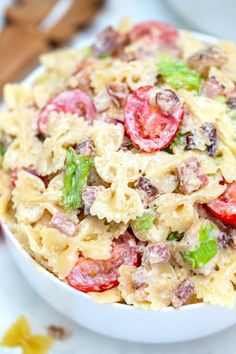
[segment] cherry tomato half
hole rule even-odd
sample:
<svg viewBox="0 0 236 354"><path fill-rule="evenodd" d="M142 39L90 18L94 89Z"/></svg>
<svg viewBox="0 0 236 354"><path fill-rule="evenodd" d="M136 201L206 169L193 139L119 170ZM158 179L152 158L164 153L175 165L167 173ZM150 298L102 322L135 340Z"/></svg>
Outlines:
<svg viewBox="0 0 236 354"><path fill-rule="evenodd" d="M223 222L225 223L236 227L236 183L235 181L230 184L228 184L227 188L223 194L217 199L207 204L208 209L219 219Z"/></svg>
<svg viewBox="0 0 236 354"><path fill-rule="evenodd" d="M160 22L152 21L148 21L150 22L141 23L134 26L131 30L129 34L129 35L131 42L138 40L145 37L157 42L164 43L172 43L177 41L179 33L178 33L177 29L168 24Z"/></svg>
<svg viewBox="0 0 236 354"><path fill-rule="evenodd" d="M154 88L153 86L144 86L139 88L129 95L127 103L125 107L124 116L124 120L126 132L133 144L145 152L152 152L160 150L168 146L173 139L174 139L182 121L184 113L183 106L174 92L170 90L159 89L159 93L164 98L160 102L161 106L151 104L150 101ZM170 108L169 112L165 111L165 106L171 107ZM174 102L170 102L173 98Z"/></svg>
<svg viewBox="0 0 236 354"><path fill-rule="evenodd" d="M118 276L119 278L118 268L122 265L138 265L138 257L136 244L136 240L132 234L128 232L123 233L117 240L113 241L111 258L107 260L96 260L85 258L81 256L79 257L78 261L67 278L69 285L83 292L101 292L112 288L118 284Z"/></svg>
<svg viewBox="0 0 236 354"><path fill-rule="evenodd" d="M175 57L178 57L180 53L180 48L178 44L179 32L173 27L168 24L163 23L159 22L151 21L149 22L141 23L134 26L131 30L129 34L130 43L140 41L144 44L144 52L149 53L154 53L160 51L169 53Z"/></svg>
<svg viewBox="0 0 236 354"><path fill-rule="evenodd" d="M95 117L96 111L94 104L92 100L89 95L80 90L76 89L71 91L65 91L60 93L51 99L42 109L39 115L38 120L38 128L41 134L46 134L48 125L48 118L51 112L55 112L74 113L84 117L88 121L91 123Z"/></svg>

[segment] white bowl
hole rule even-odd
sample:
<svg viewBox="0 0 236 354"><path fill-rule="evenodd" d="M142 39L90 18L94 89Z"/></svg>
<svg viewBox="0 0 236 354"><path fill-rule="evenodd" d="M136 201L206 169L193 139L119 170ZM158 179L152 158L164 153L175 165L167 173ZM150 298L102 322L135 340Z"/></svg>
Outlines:
<svg viewBox="0 0 236 354"><path fill-rule="evenodd" d="M166 343L177 342L195 339L215 333L236 324L236 307L232 310L200 303L192 305L185 306L177 310L171 307L166 308L156 311L144 310L122 304L97 304L92 301L88 295L76 290L60 280L55 276L38 264L23 248L6 225L3 225L3 229L9 249L16 263L25 277L32 286L48 303L62 314L77 323L96 332L112 337L124 340L146 343ZM210 43L214 43L216 38L202 34L194 33L195 36ZM30 82L41 72L41 68L39 68L24 81Z"/></svg>
<svg viewBox="0 0 236 354"><path fill-rule="evenodd" d="M235 0L196 0L198 1L190 0L165 0L171 10L175 12L184 22L197 30L212 34L229 39L236 40L235 24L236 2Z"/></svg>
<svg viewBox="0 0 236 354"><path fill-rule="evenodd" d="M9 249L17 265L33 288L53 307L66 317L83 326L96 332L119 339L147 343L167 343L190 340L209 335L222 330L236 323L236 308L233 310L202 304L187 305L177 310L170 307L156 311L144 310L122 304L97 304L92 301L89 296L71 287L60 280L37 263L32 258L22 247L6 225L2 225Z"/></svg>

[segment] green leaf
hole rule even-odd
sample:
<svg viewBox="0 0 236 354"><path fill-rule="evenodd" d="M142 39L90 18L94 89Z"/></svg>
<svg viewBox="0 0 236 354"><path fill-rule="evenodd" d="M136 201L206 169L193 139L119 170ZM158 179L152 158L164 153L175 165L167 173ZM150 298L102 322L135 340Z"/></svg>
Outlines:
<svg viewBox="0 0 236 354"><path fill-rule="evenodd" d="M217 254L218 248L217 242L214 237L214 233L213 232L215 228L215 224L204 224L200 227L199 234L199 243L192 251L188 252L180 252L180 254L184 261L188 264L193 268L201 268L203 267Z"/></svg>
<svg viewBox="0 0 236 354"><path fill-rule="evenodd" d="M133 223L133 225L136 231L141 232L148 231L153 227L155 218L155 214L152 212L148 212L150 213L144 213L141 217L137 217Z"/></svg>
<svg viewBox="0 0 236 354"><path fill-rule="evenodd" d="M183 235L184 234L180 234L176 231L177 232L172 232L168 235L167 240L167 241L176 242L180 241L182 239Z"/></svg>
<svg viewBox="0 0 236 354"><path fill-rule="evenodd" d="M188 90L195 90L199 91L201 82L201 78L199 74L195 71L189 68L185 62L180 60L175 60L165 59L159 61L158 66L158 74L162 76L167 84L171 86L176 89L184 88Z"/></svg>
<svg viewBox="0 0 236 354"><path fill-rule="evenodd" d="M4 156L4 155L6 151L6 147L4 145L0 145L0 156Z"/></svg>
<svg viewBox="0 0 236 354"><path fill-rule="evenodd" d="M82 190L87 181L87 179L90 169L94 164L93 160L85 156L81 156L77 155L73 148L69 147L67 151L67 159L65 171L64 185L63 194L63 202L66 208L73 209L73 210L78 209L82 207Z"/></svg>
<svg viewBox="0 0 236 354"><path fill-rule="evenodd" d="M110 57L111 56L107 53L102 53L104 54L101 54L97 57L100 59L106 59Z"/></svg>

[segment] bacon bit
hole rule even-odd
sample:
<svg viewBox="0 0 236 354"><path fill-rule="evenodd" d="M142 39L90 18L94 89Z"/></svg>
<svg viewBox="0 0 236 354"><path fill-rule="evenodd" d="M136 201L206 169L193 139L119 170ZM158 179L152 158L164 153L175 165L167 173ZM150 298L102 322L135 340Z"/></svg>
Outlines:
<svg viewBox="0 0 236 354"><path fill-rule="evenodd" d="M128 96L130 92L128 85L124 83L112 83L108 85L107 86L107 91L115 105L120 108L124 107L127 101Z"/></svg>
<svg viewBox="0 0 236 354"><path fill-rule="evenodd" d="M126 136L124 136L123 143L121 145L120 149L124 151L130 150L128 149L132 147L133 147L132 141Z"/></svg>
<svg viewBox="0 0 236 354"><path fill-rule="evenodd" d="M111 106L112 102L111 98L108 93L107 90L104 90L96 96L95 95L94 101L96 109L97 112L100 113L106 112Z"/></svg>
<svg viewBox="0 0 236 354"><path fill-rule="evenodd" d="M188 59L188 65L195 70L200 73L203 77L207 77L210 68L213 66L220 69L227 61L228 60L226 54L219 48L212 46L213 47L208 47L208 48L198 52L192 56Z"/></svg>
<svg viewBox="0 0 236 354"><path fill-rule="evenodd" d="M93 49L94 53L98 56L104 54L108 54L112 55L113 54L117 51L121 50L122 47L127 44L127 37L122 35L118 32L111 26L109 26L97 36L96 42L93 45Z"/></svg>
<svg viewBox="0 0 236 354"><path fill-rule="evenodd" d="M145 206L146 206L156 198L156 197L159 193L158 189L154 186L148 178L141 176L135 183L134 185L135 189L140 195L142 201L144 205Z"/></svg>
<svg viewBox="0 0 236 354"><path fill-rule="evenodd" d="M50 222L50 226L54 227L55 228L61 232L66 234L69 236L74 236L74 235L76 231L76 224L70 220L66 217L60 214L54 214Z"/></svg>
<svg viewBox="0 0 236 354"><path fill-rule="evenodd" d="M71 331L68 330L62 327L57 326L53 325L50 325L47 329L48 335L54 339L57 340L62 341L66 340L72 335Z"/></svg>
<svg viewBox="0 0 236 354"><path fill-rule="evenodd" d="M194 292L194 286L192 282L190 280L186 279L185 280L181 282L179 286L175 289L171 297L171 301L173 305L173 307L178 308L180 308L188 299Z"/></svg>
<svg viewBox="0 0 236 354"><path fill-rule="evenodd" d="M210 98L214 98L218 96L226 94L225 93L225 86L218 81L214 76L203 82L202 89L202 95L207 97Z"/></svg>
<svg viewBox="0 0 236 354"><path fill-rule="evenodd" d="M90 77L91 71L91 64L89 63L82 63L67 81L67 87L70 89L79 89L84 92L90 94L91 92L91 81Z"/></svg>
<svg viewBox="0 0 236 354"><path fill-rule="evenodd" d="M102 186L91 186L83 188L82 195L82 199L84 206L84 215L88 215L90 214L90 210L94 201L95 201L96 197L96 193L104 190L105 188Z"/></svg>
<svg viewBox="0 0 236 354"><path fill-rule="evenodd" d="M229 238L227 234L226 233L222 233L217 237L217 241L219 248L224 249L228 247L229 243Z"/></svg>
<svg viewBox="0 0 236 354"><path fill-rule="evenodd" d="M168 263L171 257L169 247L167 243L154 243L156 244L152 244L148 245L144 253L142 260L144 264L149 264Z"/></svg>
<svg viewBox="0 0 236 354"><path fill-rule="evenodd" d="M207 123L202 126L202 128L203 130L209 140L210 144L209 143L205 144L207 145L208 152L211 157L215 155L216 151L217 135L217 131L215 125L212 123Z"/></svg>
<svg viewBox="0 0 236 354"><path fill-rule="evenodd" d="M137 268L136 272L132 275L132 279L135 289L137 289L141 287L142 285L146 283L147 277L147 271L145 267L141 266Z"/></svg>
<svg viewBox="0 0 236 354"><path fill-rule="evenodd" d="M226 103L228 107L232 110L236 110L236 96L234 97L230 97L227 101Z"/></svg>
<svg viewBox="0 0 236 354"><path fill-rule="evenodd" d="M172 114L180 104L180 101L178 97L172 90L166 89L159 89L159 91L158 91L153 99L151 99L151 104L160 108L162 112L168 115Z"/></svg>
<svg viewBox="0 0 236 354"><path fill-rule="evenodd" d="M94 157L96 151L94 143L92 139L88 139L83 141L75 147L75 152L76 150L77 154L90 157Z"/></svg>
<svg viewBox="0 0 236 354"><path fill-rule="evenodd" d="M181 193L186 194L190 194L194 191L198 190L200 187L204 186L208 183L208 179L207 175L201 173L200 168L201 167L200 162L197 157L192 157L192 158L185 161L180 164L176 169L176 174L179 181L179 189Z"/></svg>

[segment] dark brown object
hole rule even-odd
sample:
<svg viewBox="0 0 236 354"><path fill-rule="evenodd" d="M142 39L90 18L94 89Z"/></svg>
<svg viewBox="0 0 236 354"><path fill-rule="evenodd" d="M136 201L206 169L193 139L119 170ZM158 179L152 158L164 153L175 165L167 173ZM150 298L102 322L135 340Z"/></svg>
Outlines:
<svg viewBox="0 0 236 354"><path fill-rule="evenodd" d="M53 339L61 341L68 339L72 334L71 331L68 330L62 327L54 325L50 325L47 329L48 335L52 337Z"/></svg>
<svg viewBox="0 0 236 354"><path fill-rule="evenodd" d="M70 8L60 19L55 25L45 31L40 29L39 25L52 9L58 0L19 0L16 5L9 7L6 11L6 20L7 24L0 35L0 94L5 83L19 80L36 66L38 62L38 56L43 53L54 48L55 45L60 46L70 39L77 30L91 23L95 16L98 12L105 0L74 0Z"/></svg>

